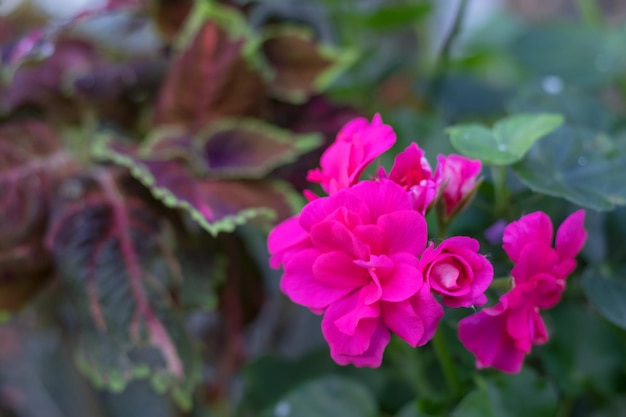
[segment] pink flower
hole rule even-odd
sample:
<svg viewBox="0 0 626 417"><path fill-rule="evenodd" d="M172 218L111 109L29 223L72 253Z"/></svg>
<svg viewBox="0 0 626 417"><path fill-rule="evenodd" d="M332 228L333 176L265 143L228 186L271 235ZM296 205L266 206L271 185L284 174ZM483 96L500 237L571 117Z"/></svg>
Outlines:
<svg viewBox="0 0 626 417"><path fill-rule="evenodd" d="M516 373L520 371L525 357L530 351L533 345L543 344L549 339L545 326L537 308L532 303L535 288L533 283L527 283L516 287L510 292L501 297L499 303L493 307L484 309L480 312L466 317L459 322L458 328L459 338L465 347L475 355L477 368L493 367L507 373Z"/></svg>
<svg viewBox="0 0 626 417"><path fill-rule="evenodd" d="M369 124L365 118L357 118L347 123L338 134L336 140L323 154L320 161L321 169L310 170L306 179L312 182L320 183L323 189L329 194L333 194L340 190L355 184L363 171L373 160L392 147L396 140L396 136L391 127L383 123L380 117L377 113Z"/></svg>
<svg viewBox="0 0 626 417"><path fill-rule="evenodd" d="M423 345L433 336L443 310L434 297L419 268L418 256L424 251L427 238L426 222L423 215L413 210L410 198L402 187L388 180L364 181L330 196L317 199L308 203L297 220L299 228L294 225L295 219L287 220L292 224L279 226L271 232L268 240L274 264L283 262L284 270L280 288L293 302L306 306L316 313L323 313L322 330L331 350L331 356L339 364L376 367L380 365L383 352L392 331L413 346Z"/></svg>
<svg viewBox="0 0 626 417"><path fill-rule="evenodd" d="M453 213L461 211L469 202L474 192L477 185L477 180L482 168L481 160L474 160L458 155L451 154L447 156L441 155L438 156L438 164L435 175L438 187L443 190L441 202L443 206L445 215L449 216Z"/></svg>
<svg viewBox="0 0 626 417"><path fill-rule="evenodd" d="M514 373L520 371L525 355L530 352L532 345L545 343L548 339L547 331L539 313L540 309L550 308L557 304L565 287L565 279L576 267L575 257L583 247L587 234L583 227L585 211L579 210L568 217L558 229L555 247L552 249L553 227L550 219L544 212L537 212L524 216L519 220L510 224L505 228L503 249L516 264L511 272L514 286L510 292L501 297L497 305L465 318L459 322L459 339L476 356L478 368L492 366L505 372Z"/></svg>
<svg viewBox="0 0 626 417"><path fill-rule="evenodd" d="M435 293L443 297L442 301L444 305L451 307L469 307L473 305L479 306L485 304L487 299L484 293L493 280L493 265L482 255L477 253L479 249L479 244L477 240L467 237L457 236L445 240L435 248L432 244L425 250L420 260L420 268L426 279Z"/></svg>
<svg viewBox="0 0 626 417"><path fill-rule="evenodd" d="M433 178L431 167L424 155L424 151L415 143L412 143L402 152L397 155L388 177L391 180L402 186L408 191L413 203L413 208L421 213L425 213L428 207L435 197L437 192L437 185ZM381 170L381 176L386 176L384 170Z"/></svg>
<svg viewBox="0 0 626 417"><path fill-rule="evenodd" d="M535 304L541 308L549 308L557 304L565 287L565 279L575 268L577 264L574 258L583 247L587 234L584 228L584 221L585 213L582 209L567 217L558 230L555 247L552 249L553 233L553 226L549 217L544 212L537 212L529 214L510 224L505 229L503 239L503 249L515 264L511 272L516 285L531 281L537 281L541 284L535 296Z"/></svg>

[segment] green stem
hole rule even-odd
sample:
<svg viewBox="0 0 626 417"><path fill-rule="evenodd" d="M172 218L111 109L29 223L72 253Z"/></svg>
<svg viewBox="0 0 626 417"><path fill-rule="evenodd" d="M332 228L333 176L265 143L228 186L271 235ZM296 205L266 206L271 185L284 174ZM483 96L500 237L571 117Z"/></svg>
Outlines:
<svg viewBox="0 0 626 417"><path fill-rule="evenodd" d="M512 282L512 278L510 276L508 277L504 277L494 278L489 288L493 290L500 290L507 291L511 289Z"/></svg>
<svg viewBox="0 0 626 417"><path fill-rule="evenodd" d="M494 192L494 214L497 216L503 216L509 202L509 192L506 186L506 171L507 167L505 165L499 166L492 165L490 168L491 170Z"/></svg>
<svg viewBox="0 0 626 417"><path fill-rule="evenodd" d="M559 408L558 408L556 416L559 417L569 417L571 414L571 409L573 405L574 401L572 397L568 395L565 395L559 402Z"/></svg>
<svg viewBox="0 0 626 417"><path fill-rule="evenodd" d="M580 15L582 19L586 26L591 27L600 27L602 24L602 13L600 8L596 0L576 0L576 4Z"/></svg>
<svg viewBox="0 0 626 417"><path fill-rule="evenodd" d="M434 69L434 79L429 87L427 96L432 99L438 96L442 86L446 69L450 60L450 54L454 41L461 31L463 19L468 4L468 0L461 0L455 14L451 28L446 35L443 41L442 46L435 60Z"/></svg>
<svg viewBox="0 0 626 417"><path fill-rule="evenodd" d="M438 330L432 340L434 349L439 362L444 373L445 378L449 388L455 398L458 398L461 392L460 384L455 365L448 350L442 331Z"/></svg>

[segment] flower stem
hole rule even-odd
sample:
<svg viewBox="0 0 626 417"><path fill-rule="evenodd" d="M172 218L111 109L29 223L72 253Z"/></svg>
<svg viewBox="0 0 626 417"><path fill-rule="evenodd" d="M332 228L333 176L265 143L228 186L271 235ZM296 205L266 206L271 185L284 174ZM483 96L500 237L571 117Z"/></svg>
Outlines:
<svg viewBox="0 0 626 417"><path fill-rule="evenodd" d="M445 378L449 388L454 397L458 397L461 393L459 380L454 363L451 357L442 331L438 330L432 340L434 349L438 360L444 373Z"/></svg>
<svg viewBox="0 0 626 417"><path fill-rule="evenodd" d="M509 192L506 186L506 165L499 166L491 165L491 170L494 192L494 214L497 216L502 216L509 202Z"/></svg>

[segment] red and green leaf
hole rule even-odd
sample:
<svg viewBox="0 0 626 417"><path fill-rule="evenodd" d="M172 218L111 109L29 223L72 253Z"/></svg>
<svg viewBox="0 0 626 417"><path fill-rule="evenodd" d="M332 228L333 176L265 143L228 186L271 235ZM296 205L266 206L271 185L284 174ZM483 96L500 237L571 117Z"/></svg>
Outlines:
<svg viewBox="0 0 626 417"><path fill-rule="evenodd" d="M6 124L0 127L0 213L0 309L15 310L24 304L50 274L52 258L42 242L46 226L50 199L62 177L74 168L70 155L64 151L54 131L46 124L34 120Z"/></svg>
<svg viewBox="0 0 626 417"><path fill-rule="evenodd" d="M177 42L179 53L172 64L159 95L153 121L155 125L180 125L191 131L196 131L210 122L221 118L235 116L262 116L266 102L265 84L260 74L253 67L252 61L248 59L250 54L251 38L243 19L236 11L204 2L198 2L198 8L191 13L190 17Z"/></svg>
<svg viewBox="0 0 626 417"><path fill-rule="evenodd" d="M266 221L290 216L293 210L290 189L283 183L274 181L246 179L214 179L209 176L202 176L191 167L186 158L160 159L144 159L135 147L112 141L108 138L103 138L94 149L96 157L129 168L133 176L143 183L151 191L153 196L169 207L184 210L207 231L214 235L223 231L233 231L236 226L258 218Z"/></svg>
<svg viewBox="0 0 626 417"><path fill-rule="evenodd" d="M76 176L65 182L74 192L60 193L53 207L53 219L47 233L47 242L53 251L59 275L65 288L65 292L75 306L78 320L78 344L76 357L80 368L96 385L120 392L133 378L148 378L152 386L159 392L167 392L184 408L190 408L192 392L199 381L198 355L184 328L172 291L184 279L183 270L172 252L172 242L167 241L167 224L161 215L141 195L146 192L134 179L120 174L119 169L100 169L90 175ZM208 269L206 279L211 280L212 271Z"/></svg>
<svg viewBox="0 0 626 417"><path fill-rule="evenodd" d="M307 27L288 25L274 25L264 29L261 39L260 51L272 73L270 85L271 92L280 99L296 103L301 103L305 101L312 95L325 89L356 60L356 56L353 51L340 49L327 44L319 43L315 38L313 31Z"/></svg>

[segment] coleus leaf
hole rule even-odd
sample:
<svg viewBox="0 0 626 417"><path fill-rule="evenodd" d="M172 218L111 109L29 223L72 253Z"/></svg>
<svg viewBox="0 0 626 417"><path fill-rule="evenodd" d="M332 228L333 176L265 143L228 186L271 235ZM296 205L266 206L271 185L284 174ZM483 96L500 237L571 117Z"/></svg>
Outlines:
<svg viewBox="0 0 626 417"><path fill-rule="evenodd" d="M143 183L151 192L153 196L169 207L181 209L189 213L198 224L213 235L223 231L230 231L254 218L272 220L276 217L285 218L293 212L289 189L282 183L265 180L220 180L198 175L185 158L163 159L143 159L135 147L103 137L94 148L94 156L129 168L133 176Z"/></svg>
<svg viewBox="0 0 626 417"><path fill-rule="evenodd" d="M141 196L145 190L132 178L120 174L118 169L99 169L89 175L75 176L65 181L66 191L60 193L53 207L53 218L47 233L46 241L53 251L59 275L66 289L66 294L76 308L78 324L78 343L76 356L79 367L96 386L120 392L132 379L147 378L158 392L168 392L183 409L191 407L191 393L200 379L198 356L178 314L170 290L175 282L182 280L181 268L171 251L171 243L165 241L167 226L163 218ZM208 280L212 271L206 271Z"/></svg>
<svg viewBox="0 0 626 417"><path fill-rule="evenodd" d="M61 143L52 128L41 122L32 120L13 122L0 126L0 213L0 308L14 310L22 306L45 279L49 277L52 259L48 251L42 243L46 225L50 200L60 180L75 168L70 155L61 148Z"/></svg>
<svg viewBox="0 0 626 417"><path fill-rule="evenodd" d="M346 49L340 49L330 45L319 43L311 29L303 26L285 25L273 25L265 28L261 36L260 51L271 72L270 90L278 98L295 103L302 103L312 95L325 89L355 61L356 55L353 51Z"/></svg>
<svg viewBox="0 0 626 417"><path fill-rule="evenodd" d="M261 178L277 166L292 162L300 155L318 147L321 141L318 135L313 134L303 135L296 135L259 120L251 119L223 119L209 125L191 138L179 130L165 128L156 130L146 144L140 150L140 156L144 159L157 160L166 160L178 157L184 158L198 170L212 178Z"/></svg>
<svg viewBox="0 0 626 417"><path fill-rule="evenodd" d="M197 2L197 8L190 14L190 18L180 36L177 45L181 51L172 64L159 95L153 121L154 125L182 125L194 132L211 121L230 116L258 116L263 114L266 102L265 84L259 72L254 70L252 62L249 58L252 42L244 20L236 11L203 2Z"/></svg>
<svg viewBox="0 0 626 417"><path fill-rule="evenodd" d="M152 2L152 13L157 26L162 36L169 40L174 39L178 34L180 30L183 26L193 6L193 0L158 0Z"/></svg>

